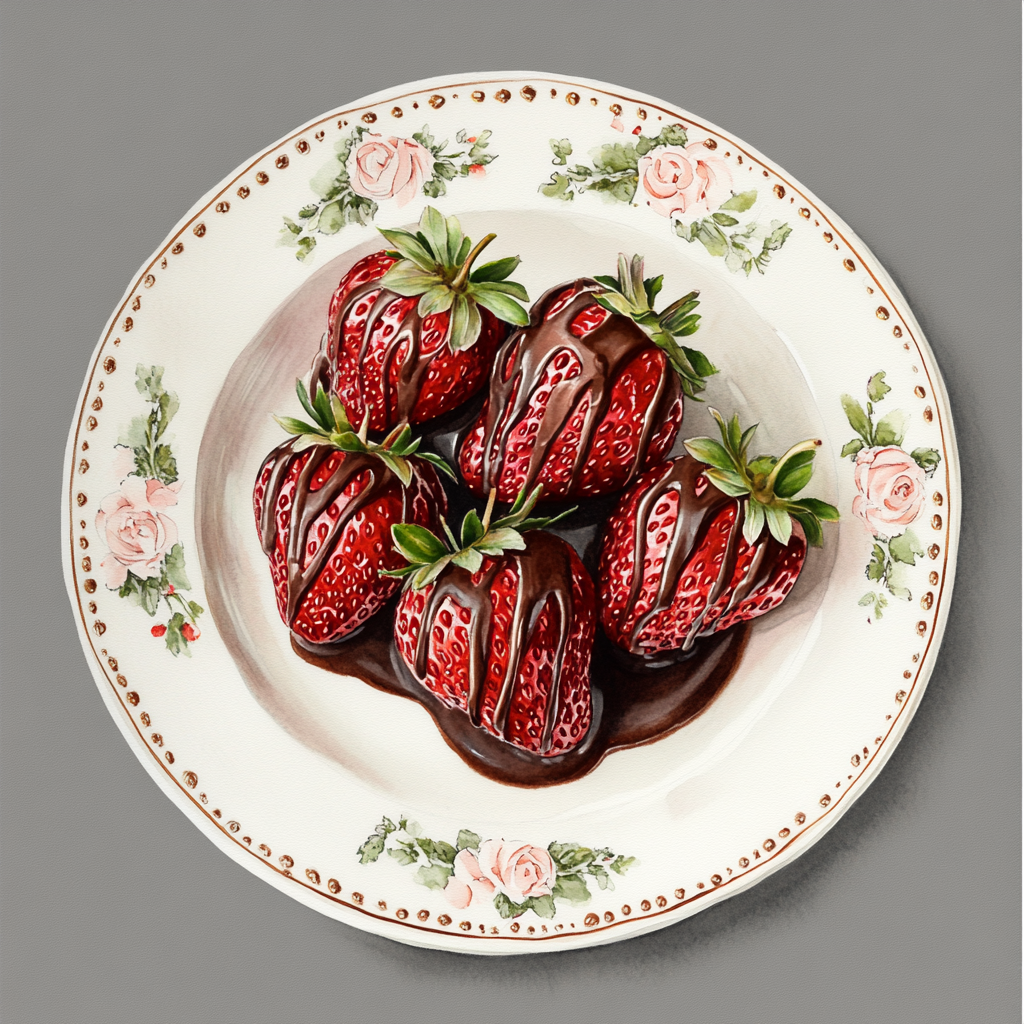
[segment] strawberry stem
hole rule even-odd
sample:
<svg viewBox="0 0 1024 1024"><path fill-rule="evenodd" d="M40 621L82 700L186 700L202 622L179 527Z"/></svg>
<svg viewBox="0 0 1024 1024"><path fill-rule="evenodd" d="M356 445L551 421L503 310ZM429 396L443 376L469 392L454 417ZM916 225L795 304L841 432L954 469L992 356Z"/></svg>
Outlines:
<svg viewBox="0 0 1024 1024"><path fill-rule="evenodd" d="M372 409L372 403L367 403L365 411L364 418L357 435L359 439L363 444L367 443L369 427Z"/></svg>
<svg viewBox="0 0 1024 1024"><path fill-rule="evenodd" d="M485 534L490 526L491 518L495 504L497 493L497 488L492 488L489 493L487 502L482 519L482 524Z"/></svg>
<svg viewBox="0 0 1024 1024"><path fill-rule="evenodd" d="M463 288L467 281L473 263L482 250L492 241L497 237L495 233L490 233L482 238L470 252L458 273L451 283L452 290L457 291Z"/></svg>

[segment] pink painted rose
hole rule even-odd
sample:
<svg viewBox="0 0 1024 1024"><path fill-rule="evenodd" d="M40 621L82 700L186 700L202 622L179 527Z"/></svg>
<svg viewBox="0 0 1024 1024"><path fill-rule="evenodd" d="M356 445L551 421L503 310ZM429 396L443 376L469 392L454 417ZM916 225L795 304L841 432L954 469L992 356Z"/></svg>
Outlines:
<svg viewBox="0 0 1024 1024"><path fill-rule="evenodd" d="M550 895L555 879L555 866L550 854L544 849L527 843L487 840L481 845L479 861L486 873L496 881L497 887L515 903L520 903L527 898Z"/></svg>
<svg viewBox="0 0 1024 1024"><path fill-rule="evenodd" d="M473 902L490 902L497 892L504 893L513 903L520 904L529 898L550 895L555 881L555 865L549 853L544 849L527 843L489 840L482 843L478 855L466 848L455 857L454 873L445 887L444 894L455 907L462 910Z"/></svg>
<svg viewBox="0 0 1024 1024"><path fill-rule="evenodd" d="M128 477L117 491L104 498L96 518L96 528L111 550L100 564L106 575L106 585L111 588L118 588L125 582L129 570L142 579L158 576L160 562L177 541L177 526L162 510L176 504L180 483L165 485L159 480Z"/></svg>
<svg viewBox="0 0 1024 1024"><path fill-rule="evenodd" d="M370 134L366 136L362 144L354 148L348 157L347 166L351 188L358 195L375 200L394 198L398 206L403 206L411 199L428 176L433 164L433 155L423 146L412 140Z"/></svg>
<svg viewBox="0 0 1024 1024"><path fill-rule="evenodd" d="M458 909L464 909L474 902L489 902L497 889L494 881L487 877L473 851L465 848L456 855L454 863L454 875L449 878L444 890L445 897Z"/></svg>
<svg viewBox="0 0 1024 1024"><path fill-rule="evenodd" d="M926 477L924 470L901 448L893 446L864 449L857 455L854 472L854 481L859 492L853 500L852 511L861 518L875 536L888 538L900 535L918 516L923 506Z"/></svg>
<svg viewBox="0 0 1024 1024"><path fill-rule="evenodd" d="M667 146L657 148L639 159L638 168L640 186L648 197L647 204L662 216L671 217L687 213L709 213L731 197L732 174L723 159L713 155L702 143L696 142L684 146Z"/></svg>

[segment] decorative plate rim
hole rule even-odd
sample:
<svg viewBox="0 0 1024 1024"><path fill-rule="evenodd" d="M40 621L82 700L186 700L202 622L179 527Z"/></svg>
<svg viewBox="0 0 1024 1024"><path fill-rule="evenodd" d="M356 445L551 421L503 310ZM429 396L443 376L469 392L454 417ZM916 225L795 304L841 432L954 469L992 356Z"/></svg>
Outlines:
<svg viewBox="0 0 1024 1024"><path fill-rule="evenodd" d="M638 91L621 90L600 81L536 72L510 71L430 77L374 93L355 104L329 111L277 140L205 193L182 217L132 280L103 329L80 392L65 451L61 550L65 581L79 627L79 637L97 687L125 739L156 783L217 846L239 863L305 905L364 930L408 943L469 953L535 952L600 944L655 930L747 889L806 850L831 829L881 770L908 726L922 698L938 654L949 613L948 592L954 584L959 534L961 486L959 458L948 396L935 357L906 298L858 235L823 203L769 159L715 125ZM354 116L380 103L392 102L432 90L513 84L578 89L666 114L728 141L738 152L770 172L805 203L857 260L896 315L921 358L922 369L933 396L943 450L945 487L950 502L945 516L942 572L930 629L913 677L905 682L904 698L852 781L815 817L806 821L753 866L711 887L684 895L640 917L621 917L575 932L564 931L535 936L478 934L394 919L333 894L272 863L227 831L148 745L139 727L129 713L110 658L90 628L75 561L75 462L92 387L117 328L146 277L207 209L223 197L262 161L317 126L345 116ZM466 938L489 941L467 943Z"/></svg>

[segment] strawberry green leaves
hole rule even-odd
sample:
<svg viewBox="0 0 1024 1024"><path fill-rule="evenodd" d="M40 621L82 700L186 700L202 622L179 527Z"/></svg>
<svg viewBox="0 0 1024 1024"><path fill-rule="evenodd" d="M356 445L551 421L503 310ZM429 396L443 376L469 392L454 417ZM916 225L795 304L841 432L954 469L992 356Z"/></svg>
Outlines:
<svg viewBox="0 0 1024 1024"><path fill-rule="evenodd" d="M440 538L425 528L414 524L400 524L392 527L392 535L396 549L410 564L397 570L381 570L382 575L405 579L405 588L421 589L434 581L450 563L474 573L480 570L485 556L497 557L509 550L525 550L526 544L522 532L548 527L574 512L574 507L553 517L531 517L530 514L544 488L539 485L529 496L522 490L506 515L491 522L497 491L492 488L482 519L474 509L465 514L458 539L447 523L443 523L445 538Z"/></svg>
<svg viewBox="0 0 1024 1024"><path fill-rule="evenodd" d="M480 306L501 320L519 326L529 324L528 312L520 303L530 301L527 293L521 284L507 280L519 265L519 257L508 257L485 264L472 271L473 263L482 251L496 236L490 233L474 246L462 231L458 219L453 216L446 217L429 205L423 212L416 233L395 229L379 229L398 259L381 280L382 285L397 294L408 297L419 296L418 313L423 316L450 311L448 342L453 352L470 347L478 340L482 325Z"/></svg>
<svg viewBox="0 0 1024 1024"><path fill-rule="evenodd" d="M368 441L369 413L358 432L353 429L343 405L336 397L327 395L318 383L316 396L311 400L301 379L296 379L296 392L305 412L313 419L311 423L291 417L274 417L282 429L298 438L294 450L300 451L313 445L328 444L346 452L362 453L375 455L407 486L411 483L413 472L409 459L415 457L427 462L453 479L454 473L445 461L435 454L419 451L420 438L414 438L408 424L397 427L378 444Z"/></svg>
<svg viewBox="0 0 1024 1024"><path fill-rule="evenodd" d="M767 524L768 531L780 544L787 545L791 537L793 520L798 522L811 546L821 546L823 540L822 523L839 521L839 511L834 506L815 498L796 499L796 495L810 482L813 472L813 460L820 440L808 440L793 446L780 459L764 455L748 462L747 453L757 428L756 424L742 431L738 416L734 416L727 422L716 409L709 409L719 426L722 442L704 437L687 440L684 444L690 455L707 466L705 474L718 489L732 497L745 497L743 535L748 544L755 544Z"/></svg>
<svg viewBox="0 0 1024 1024"><path fill-rule="evenodd" d="M665 352L673 368L679 376L685 394L694 399L706 386L706 377L718 373L717 369L701 351L686 346L679 340L695 333L699 326L700 315L694 312L698 304L698 291L692 291L673 302L659 314L652 308L663 284L663 276L647 279L643 277L644 259L635 254L630 262L621 252L618 259L618 277L598 276L594 279L608 290L596 296L596 301L609 311L629 317L644 329L654 343Z"/></svg>

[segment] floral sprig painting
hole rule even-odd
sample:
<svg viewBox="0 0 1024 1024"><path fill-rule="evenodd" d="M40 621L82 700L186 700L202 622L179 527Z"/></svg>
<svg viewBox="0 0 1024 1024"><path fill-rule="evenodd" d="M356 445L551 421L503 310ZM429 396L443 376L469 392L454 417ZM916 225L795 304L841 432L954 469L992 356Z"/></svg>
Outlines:
<svg viewBox="0 0 1024 1024"><path fill-rule="evenodd" d="M868 380L866 408L847 393L841 397L843 409L857 436L842 447L841 455L854 461L854 482L858 492L851 509L864 523L875 539L865 573L870 582L881 584L881 590L868 592L859 601L860 606L872 608L876 619L880 619L888 602L883 590L896 599L909 601L912 595L904 579L905 567L914 565L925 552L922 544L910 527L920 516L924 506L926 481L933 475L942 458L936 449L919 447L908 453L902 446L910 419L904 411L895 409L875 420L877 407L892 389L885 382L885 371L879 371Z"/></svg>
<svg viewBox="0 0 1024 1024"><path fill-rule="evenodd" d="M163 388L163 367L137 365L136 388L151 406L148 413L134 417L116 445L115 472L122 480L120 488L103 499L94 525L110 551L100 563L107 587L155 617L163 602L168 609L169 619L150 628L154 637L163 638L167 649L174 655L191 656L190 645L201 637L197 624L204 608L183 595L192 587L186 574L184 547L178 540L178 527L166 511L176 505L180 488L176 462L166 438L167 429L180 405L176 394Z"/></svg>
<svg viewBox="0 0 1024 1024"><path fill-rule="evenodd" d="M636 135L635 141L607 143L590 152L591 164L568 165L573 149L569 139L550 139L554 165L564 169L553 172L549 181L539 186L541 194L567 202L587 192L600 193L607 201L647 206L670 221L676 234L686 242L700 242L711 256L723 257L729 271L764 274L773 254L783 246L792 229L782 221L773 220L766 226L754 219L743 225L737 214L746 213L757 201L757 190L734 193L732 173L726 161L700 142L689 143L685 129L680 125L668 125L655 136ZM612 127L623 130L617 118Z"/></svg>
<svg viewBox="0 0 1024 1024"><path fill-rule="evenodd" d="M636 862L636 858L617 856L609 849L584 847L577 843L551 843L546 849L526 842L486 839L469 830L460 830L454 844L425 837L419 824L402 818L396 823L386 816L357 851L362 864L374 863L384 851L404 866L418 864L414 877L417 883L441 892L457 910L473 905L492 904L503 919L517 918L528 911L548 920L556 916L556 899L578 906L591 900L588 878L601 890L614 890L613 874L624 875Z"/></svg>
<svg viewBox="0 0 1024 1024"><path fill-rule="evenodd" d="M317 243L316 234L333 235L347 224L369 224L376 214L379 202L392 201L399 208L407 204L418 192L435 199L447 193L447 183L458 177L482 177L497 155L487 152L492 131L486 130L472 136L462 129L456 135L456 147L448 151L448 140L437 142L425 124L422 130L404 138L373 133L364 126L358 126L335 146L336 154L313 178L310 185L318 199L302 208L297 215L298 221L285 217L279 240L280 245L295 248L296 258L303 262L310 258Z"/></svg>

